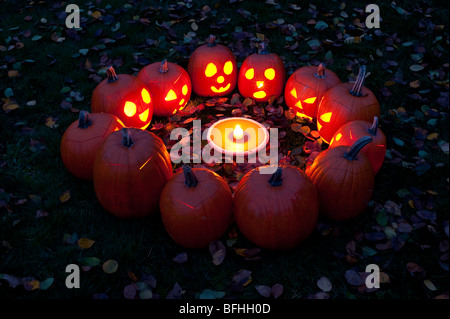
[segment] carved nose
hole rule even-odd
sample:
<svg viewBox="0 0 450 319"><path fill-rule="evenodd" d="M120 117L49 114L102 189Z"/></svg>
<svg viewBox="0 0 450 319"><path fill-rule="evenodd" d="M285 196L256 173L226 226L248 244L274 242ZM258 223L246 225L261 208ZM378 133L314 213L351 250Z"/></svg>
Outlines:
<svg viewBox="0 0 450 319"><path fill-rule="evenodd" d="M264 83L264 81L257 81L256 83L258 88L259 88L263 87Z"/></svg>
<svg viewBox="0 0 450 319"><path fill-rule="evenodd" d="M224 77L223 76L219 76L217 79L218 84L219 83L223 83L224 81Z"/></svg>

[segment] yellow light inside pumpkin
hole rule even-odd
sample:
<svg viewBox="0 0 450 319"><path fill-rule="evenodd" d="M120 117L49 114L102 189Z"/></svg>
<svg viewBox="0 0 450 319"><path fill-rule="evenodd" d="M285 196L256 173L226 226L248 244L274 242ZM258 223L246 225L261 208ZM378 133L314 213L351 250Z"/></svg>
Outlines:
<svg viewBox="0 0 450 319"><path fill-rule="evenodd" d="M247 70L245 74L245 77L250 80L253 79L254 75L254 69L252 68L248 70Z"/></svg>
<svg viewBox="0 0 450 319"><path fill-rule="evenodd" d="M227 75L231 74L233 70L233 63L231 61L227 61L224 65L224 73Z"/></svg>
<svg viewBox="0 0 450 319"><path fill-rule="evenodd" d="M211 77L215 75L217 72L217 67L213 64L215 63L209 63L206 68L205 73L205 74L207 77Z"/></svg>
<svg viewBox="0 0 450 319"><path fill-rule="evenodd" d="M265 70L264 74L267 79L272 80L275 78L275 70L273 68L269 68Z"/></svg>
<svg viewBox="0 0 450 319"><path fill-rule="evenodd" d="M125 104L124 109L124 113L129 117L131 117L135 115L137 109L135 103L128 101L126 101Z"/></svg>
<svg viewBox="0 0 450 319"><path fill-rule="evenodd" d="M314 103L316 101L316 97L311 97L313 98L308 98L303 101L304 102L310 104Z"/></svg>
<svg viewBox="0 0 450 319"><path fill-rule="evenodd" d="M219 76L217 79L218 84L219 83L223 83L224 81L224 77L223 76Z"/></svg>
<svg viewBox="0 0 450 319"><path fill-rule="evenodd" d="M236 139L242 139L244 133L240 125L238 123L235 127L235 128L233 132L233 137Z"/></svg>
<svg viewBox="0 0 450 319"><path fill-rule="evenodd" d="M342 134L340 133L339 132L336 136L335 141L339 141L342 137Z"/></svg>
<svg viewBox="0 0 450 319"><path fill-rule="evenodd" d="M146 122L148 118L149 114L149 109L146 110L140 114L139 113L139 117L142 122Z"/></svg>
<svg viewBox="0 0 450 319"><path fill-rule="evenodd" d="M295 98L297 98L297 92L295 86L290 92L291 95Z"/></svg>
<svg viewBox="0 0 450 319"><path fill-rule="evenodd" d="M295 104L295 106L299 108L299 109L303 109L301 101L297 101Z"/></svg>
<svg viewBox="0 0 450 319"><path fill-rule="evenodd" d="M176 93L171 89L167 94L165 98L166 102L167 101L175 100L177 97Z"/></svg>
<svg viewBox="0 0 450 319"><path fill-rule="evenodd" d="M258 88L260 88L264 86L264 81L257 81L256 83Z"/></svg>
<svg viewBox="0 0 450 319"><path fill-rule="evenodd" d="M151 98L149 92L144 88L143 90L142 88L141 94L143 101L147 104L149 104L151 102Z"/></svg>
<svg viewBox="0 0 450 319"><path fill-rule="evenodd" d="M325 122L330 122L331 116L332 116L332 112L327 112L329 113L325 113L320 116L320 119Z"/></svg>
<svg viewBox="0 0 450 319"><path fill-rule="evenodd" d="M182 87L182 94L185 95L188 93L188 88L186 84Z"/></svg>
<svg viewBox="0 0 450 319"><path fill-rule="evenodd" d="M263 91L258 91L254 93L253 96L253 97L258 98L264 98L266 95L267 94Z"/></svg>
<svg viewBox="0 0 450 319"><path fill-rule="evenodd" d="M181 106L184 104L185 100L183 99L181 99L179 103L180 107Z"/></svg>

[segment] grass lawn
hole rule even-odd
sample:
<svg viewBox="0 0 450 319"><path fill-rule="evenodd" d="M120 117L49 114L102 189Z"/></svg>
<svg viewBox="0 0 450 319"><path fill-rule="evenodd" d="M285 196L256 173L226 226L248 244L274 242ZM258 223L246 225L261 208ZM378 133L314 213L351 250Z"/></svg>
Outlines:
<svg viewBox="0 0 450 319"><path fill-rule="evenodd" d="M81 10L81 30L68 30L65 25L65 2L36 1L28 4L17 1L2 1L0 16L0 92L3 108L0 112L0 293L1 299L112 298L159 298L178 297L189 299L217 296L221 298L264 299L262 289L278 284L279 299L419 299L448 298L449 285L448 262L449 181L448 78L449 64L448 3L443 1L378 2L381 14L380 29L366 29L364 7L357 1L280 1L171 1L100 1L78 2ZM105 76L105 68L112 64L118 73L135 74L146 65L166 58L186 68L190 55L211 33L234 52L239 66L251 52L254 41L264 37L269 40L269 50L283 58L288 76L301 66L325 62L344 82L353 81L360 65L366 65L369 74L365 84L378 98L381 109L380 127L387 136L387 152L385 162L376 177L374 195L366 211L352 220L336 222L320 218L316 231L301 246L289 251L255 250L256 246L246 239L233 224L221 240L225 248L225 259L215 265L211 251L186 249L170 240L159 214L136 220L119 219L105 211L96 199L92 182L78 180L65 169L60 156L60 140L66 128L77 119L79 110L89 110L92 91ZM279 128L281 153L284 162L304 169L309 155L303 148L314 141L310 135L293 129L296 123L317 131L316 124L288 116L286 103L281 98L271 106L266 103L252 103L243 113ZM239 107L225 105L237 91L237 87L227 101L213 101L193 95L186 111L170 118L154 117L148 129L168 143L171 130L176 127L192 128L191 118L202 119L202 126L221 116L237 115ZM378 264L382 273L381 288L369 291L356 280L369 264ZM249 167L218 164L209 168L223 176L233 190ZM82 267L80 289L68 289L65 284L69 263ZM95 242L88 248L78 245L82 237Z"/></svg>

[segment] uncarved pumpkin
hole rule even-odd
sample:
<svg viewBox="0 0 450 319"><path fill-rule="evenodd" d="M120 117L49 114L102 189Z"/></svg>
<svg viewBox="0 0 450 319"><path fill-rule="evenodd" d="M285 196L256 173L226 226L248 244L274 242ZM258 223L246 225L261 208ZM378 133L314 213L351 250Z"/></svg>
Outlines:
<svg viewBox="0 0 450 319"><path fill-rule="evenodd" d="M189 75L185 69L175 63L167 62L167 60L163 60L162 62L156 62L146 66L138 73L137 77L143 81L149 89L152 97L154 106L153 113L154 115L168 117L183 109L190 99L192 89Z"/></svg>
<svg viewBox="0 0 450 319"><path fill-rule="evenodd" d="M241 95L245 97L249 97L259 102L265 102L272 98L277 98L282 95L286 79L286 76L284 64L282 60L276 53L269 53L264 42L260 46L258 53L251 54L243 62L239 71L238 80L238 87Z"/></svg>
<svg viewBox="0 0 450 319"><path fill-rule="evenodd" d="M363 147L372 141L371 136L365 136L356 141L351 147L345 146L339 146L333 147L321 152L314 160L311 166L307 167L306 172L316 189L319 197L320 205L320 213L324 216L332 220L343 220L353 218L362 213L366 208L372 196L374 187L374 175L371 163L365 154L359 152Z"/></svg>
<svg viewBox="0 0 450 319"><path fill-rule="evenodd" d="M380 109L378 101L372 91L364 86L366 70L365 66L361 66L355 83L342 83L335 86L326 91L319 105L317 117L317 127L320 135L325 142L329 143L337 130L346 123L355 120L365 120L371 122L374 116L380 117Z"/></svg>
<svg viewBox="0 0 450 319"><path fill-rule="evenodd" d="M165 185L160 198L160 209L161 215L165 228L172 239L179 244L185 247L195 249L200 249L208 246L211 241L219 239L224 234L231 223L233 218L232 204L233 204L231 191L224 179L217 174L205 168L192 168L185 165L182 172L176 173L170 181Z"/></svg>
<svg viewBox="0 0 450 319"><path fill-rule="evenodd" d="M372 123L360 120L352 121L345 124L335 133L330 143L330 147L341 146L339 145L350 146L360 138L369 134L373 140L360 151L367 156L371 163L375 174L377 174L383 164L386 152L386 136L379 127L379 121L378 117L375 117Z"/></svg>
<svg viewBox="0 0 450 319"><path fill-rule="evenodd" d="M91 111L94 113L99 113L101 112L110 113L116 116L123 122L126 127L132 127L144 129L148 127L151 121L153 114L153 105L152 98L148 89L144 83L134 75L122 74L117 75L113 67L107 68L107 79L105 79L97 85L92 94L91 103Z"/></svg>
<svg viewBox="0 0 450 319"><path fill-rule="evenodd" d="M109 212L121 218L134 218L143 217L157 212L159 208L159 197L164 186L173 175L170 157L165 146L160 138L148 131L134 128L124 128L110 134L97 152L94 163L94 188L97 198L102 206Z"/></svg>
<svg viewBox="0 0 450 319"><path fill-rule="evenodd" d="M305 66L298 69L291 75L286 83L284 94L286 104L289 108L295 110L298 116L312 120L316 119L319 104L325 92L332 87L341 83L339 77L332 71L326 68L322 62L319 66Z"/></svg>
<svg viewBox="0 0 450 319"><path fill-rule="evenodd" d="M62 161L69 172L80 179L89 180L93 180L93 168L95 156L97 151L109 134L122 128L123 124L116 116L106 113L95 113L89 114L89 112L82 110L79 114L79 119L70 125L63 134L60 145L60 150Z"/></svg>
<svg viewBox="0 0 450 319"><path fill-rule="evenodd" d="M191 55L189 59L187 70L191 79L193 91L198 95L206 97L211 96L224 96L233 91L236 87L238 70L235 57L231 50L223 45L217 44L215 36L211 35L207 41L208 43L196 48Z"/></svg>
<svg viewBox="0 0 450 319"><path fill-rule="evenodd" d="M259 167L247 173L240 181L236 189L234 200L234 214L236 223L239 229L245 237L255 244L263 248L274 250L292 249L303 242L311 235L317 224L319 208L318 195L312 183L306 175L298 167L287 165L281 165L273 175L261 174Z"/></svg>

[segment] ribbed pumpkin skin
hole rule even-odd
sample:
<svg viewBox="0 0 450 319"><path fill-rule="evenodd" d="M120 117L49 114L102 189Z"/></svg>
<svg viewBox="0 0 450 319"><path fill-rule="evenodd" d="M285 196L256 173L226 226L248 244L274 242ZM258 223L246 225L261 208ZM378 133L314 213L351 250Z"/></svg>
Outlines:
<svg viewBox="0 0 450 319"><path fill-rule="evenodd" d="M317 225L319 205L317 192L309 179L299 168L288 165L282 165L282 186L272 186L268 181L270 175L259 173L260 167L248 172L241 180L236 189L234 200L234 213L236 224L244 236L252 242L260 247L272 250L284 250L291 249L299 245L311 235Z"/></svg>
<svg viewBox="0 0 450 319"><path fill-rule="evenodd" d="M163 222L168 233L173 240L184 247L195 249L200 249L208 246L210 242L219 238L224 234L231 223L233 218L232 204L233 205L231 190L224 179L217 174L207 169L201 168L193 168L192 171L198 179L198 184L194 187L189 187L185 185L185 178L183 172L176 173L163 189L160 199L160 211Z"/></svg>
<svg viewBox="0 0 450 319"><path fill-rule="evenodd" d="M335 133L330 143L330 147L334 147L342 145L345 146L350 146L363 136L370 135L374 140L360 151L367 156L373 167L374 174L377 174L381 167L384 161L386 152L386 135L378 128L375 135L371 134L369 131L372 125L370 122L359 120L352 121L345 124Z"/></svg>
<svg viewBox="0 0 450 319"><path fill-rule="evenodd" d="M335 133L340 127L348 122L355 120L363 120L371 122L375 116L380 117L380 109L378 101L373 93L366 87L361 88L362 97L353 96L350 91L353 87L354 83L342 83L333 87L326 91L319 105L317 117L317 126L320 135L325 142L329 143Z"/></svg>
<svg viewBox="0 0 450 319"><path fill-rule="evenodd" d="M316 119L317 115L318 107L323 96L327 90L336 85L341 83L339 77L332 71L325 68L324 73L324 77L320 77L316 76L318 67L314 66L305 66L298 69L291 75L286 83L284 96L286 104L288 107L304 115L313 119ZM307 103L308 99L315 99L313 103Z"/></svg>
<svg viewBox="0 0 450 319"><path fill-rule="evenodd" d="M94 164L94 189L98 200L105 209L118 217L125 218L134 218L143 217L158 212L159 206L159 197L164 186L173 175L170 157L161 139L149 131L132 128L129 128L134 143L129 147L123 145L121 131L111 133L102 145L96 156Z"/></svg>
<svg viewBox="0 0 450 319"><path fill-rule="evenodd" d="M349 147L343 146L337 146L326 150L320 153L315 159L312 165L306 169L306 173L310 178L316 189L319 197L320 207L320 213L327 218L334 220L343 220L353 218L362 213L366 208L372 196L374 187L374 176L371 164L367 157L362 152L358 153L355 160L350 161L344 158L344 154L349 150Z"/></svg>
<svg viewBox="0 0 450 319"><path fill-rule="evenodd" d="M122 128L123 124L116 116L106 113L92 113L87 115L91 123L88 127L84 128L79 127L79 120L73 122L65 131L61 140L60 147L61 158L67 170L72 174L78 178L86 180L93 180L93 169L96 152L109 134Z"/></svg>

